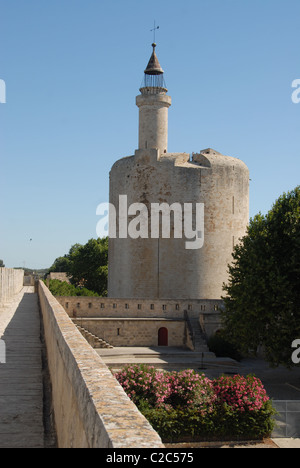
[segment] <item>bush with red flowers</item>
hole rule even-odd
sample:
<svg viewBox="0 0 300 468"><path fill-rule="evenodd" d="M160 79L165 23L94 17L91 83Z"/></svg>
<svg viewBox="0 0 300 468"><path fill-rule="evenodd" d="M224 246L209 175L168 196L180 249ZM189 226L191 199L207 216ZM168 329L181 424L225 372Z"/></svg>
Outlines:
<svg viewBox="0 0 300 468"><path fill-rule="evenodd" d="M223 376L213 381L213 386L217 397L218 403L223 405L225 404L234 410L242 413L248 411L259 411L269 399L261 381L254 376L250 375L246 377L239 375L232 376L234 377Z"/></svg>
<svg viewBox="0 0 300 468"><path fill-rule="evenodd" d="M170 372L158 371L154 367L143 365L129 365L119 372L114 374L118 381L132 400L160 435L164 441L200 439L261 439L270 435L274 427L274 410L261 381L254 376L250 375L246 377L240 375L230 376L222 376L212 381L203 375L189 369L179 372Z"/></svg>

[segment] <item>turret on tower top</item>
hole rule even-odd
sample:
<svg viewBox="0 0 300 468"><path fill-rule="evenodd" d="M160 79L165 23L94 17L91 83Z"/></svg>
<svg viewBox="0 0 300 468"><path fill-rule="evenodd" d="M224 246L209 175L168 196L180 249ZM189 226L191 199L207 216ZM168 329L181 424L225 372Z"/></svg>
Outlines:
<svg viewBox="0 0 300 468"><path fill-rule="evenodd" d="M157 94L161 93L164 94L169 90L167 90L163 74L165 74L161 66L157 57L155 49L156 47L155 41L152 45L153 51L147 66L144 72L144 78L140 90L141 94Z"/></svg>
<svg viewBox="0 0 300 468"><path fill-rule="evenodd" d="M156 44L152 43L153 51L147 66L144 72L144 79L140 91L141 94L136 98L136 103L139 109L139 149L156 149L163 153L167 153L168 129L168 109L171 104L171 97L166 95L167 91L163 76L164 72L158 60L155 50Z"/></svg>
<svg viewBox="0 0 300 468"><path fill-rule="evenodd" d="M156 45L156 43L152 43L153 51L153 52L149 61L147 67L144 72L147 75L160 75L164 73L163 69L161 67L159 62L155 51Z"/></svg>

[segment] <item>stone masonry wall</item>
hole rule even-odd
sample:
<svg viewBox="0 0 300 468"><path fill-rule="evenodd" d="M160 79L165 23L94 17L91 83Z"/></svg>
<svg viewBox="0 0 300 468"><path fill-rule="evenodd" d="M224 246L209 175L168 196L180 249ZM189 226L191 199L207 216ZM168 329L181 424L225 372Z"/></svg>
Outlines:
<svg viewBox="0 0 300 468"><path fill-rule="evenodd" d="M121 298L216 299L220 299L223 294L223 283L228 283L228 264L232 263L232 254L234 247L245 234L249 219L249 170L243 162L236 158L223 155L211 149L204 150L190 159L190 154L180 153L163 153L155 149L139 149L135 155L118 160L113 166L110 173L110 203L115 207L117 216L116 229L116 237L110 236L109 244L108 296ZM159 236L156 231L152 237L152 205L181 206L181 218L176 224L181 232L175 236L175 226L173 213L169 217L170 229L165 237L162 233L162 215ZM204 206L204 224L197 227L197 233L204 246L200 248L186 248L185 225L188 215L184 211L185 204L192 206L195 231L196 206ZM146 208L143 215L143 225L148 226L148 236L144 231L142 237L127 235L125 227L138 220L133 210L130 215L128 208L138 203ZM126 196L127 205L120 201L120 196Z"/></svg>
<svg viewBox="0 0 300 468"><path fill-rule="evenodd" d="M161 439L127 396L102 360L83 337L66 313L63 308L52 295L44 283L39 281L39 296L43 319L50 375L52 386L53 403L57 436L59 448L164 448Z"/></svg>
<svg viewBox="0 0 300 468"><path fill-rule="evenodd" d="M166 327L169 333L169 346L184 346L188 337L185 320L185 310L190 318L197 319L208 338L221 328L220 313L223 304L222 300L159 300L137 299L121 299L101 297L57 297L58 302L62 305L70 317L89 331L114 346L157 346L158 332L159 328Z"/></svg>
<svg viewBox="0 0 300 468"><path fill-rule="evenodd" d="M185 309L191 318L197 318L201 313L214 314L222 308L223 300L175 300L125 299L101 297L83 297L67 296L65 297L57 297L58 302L62 305L70 317L74 317L105 318L109 317L114 318L125 318L129 317L134 318L176 318L183 319Z"/></svg>
<svg viewBox="0 0 300 468"><path fill-rule="evenodd" d="M4 268L0 268L0 305L4 304L21 291L23 287L24 271L22 270Z"/></svg>
<svg viewBox="0 0 300 468"><path fill-rule="evenodd" d="M81 319L73 319L74 323L79 325L100 338L104 340L114 347L141 347L158 346L158 336L160 328L166 328L168 331L168 346L175 347L184 346L187 341L187 332L185 320L179 320L147 318L117 318L113 319L105 318L100 319L94 318Z"/></svg>

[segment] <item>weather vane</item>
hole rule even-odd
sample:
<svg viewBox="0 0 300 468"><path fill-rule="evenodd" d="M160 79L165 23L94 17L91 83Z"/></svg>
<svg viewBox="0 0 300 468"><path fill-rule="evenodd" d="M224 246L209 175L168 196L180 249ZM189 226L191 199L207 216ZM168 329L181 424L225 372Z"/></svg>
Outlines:
<svg viewBox="0 0 300 468"><path fill-rule="evenodd" d="M154 27L155 28L151 29L151 33L153 30L154 39L154 44L155 42L155 38L156 40L155 34L156 36L156 30L160 29L159 28L159 26L156 26L156 24L154 20Z"/></svg>

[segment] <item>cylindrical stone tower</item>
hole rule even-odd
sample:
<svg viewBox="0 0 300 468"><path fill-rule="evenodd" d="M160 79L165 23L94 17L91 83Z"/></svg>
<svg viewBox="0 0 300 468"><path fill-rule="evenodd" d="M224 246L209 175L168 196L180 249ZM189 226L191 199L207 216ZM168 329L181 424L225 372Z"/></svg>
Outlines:
<svg viewBox="0 0 300 468"><path fill-rule="evenodd" d="M143 85L140 89L141 95L137 96L136 103L139 108L139 149L149 149L153 148L160 149L163 153L167 153L168 125L168 109L171 104L171 97L166 95L167 91L164 85L163 72L156 55L155 50L156 44L152 43L153 52L148 64L144 72L144 81Z"/></svg>
<svg viewBox="0 0 300 468"><path fill-rule="evenodd" d="M168 108L171 103L163 78L163 72L157 58L153 44L153 53L146 69L144 83L136 100L139 110L139 148L134 155L121 159L114 164L110 173L110 202L116 214L116 222L109 240L108 297L123 298L172 299L220 299L223 294L222 285L228 278L228 265L232 260L233 247L245 234L249 219L249 172L247 166L238 159L224 155L212 149L206 149L197 154L177 153L167 153ZM159 229L152 230L154 215L159 209ZM204 222L197 223L197 214L199 206L204 211ZM189 224L190 214L193 221ZM194 239L189 235L192 231Z"/></svg>

